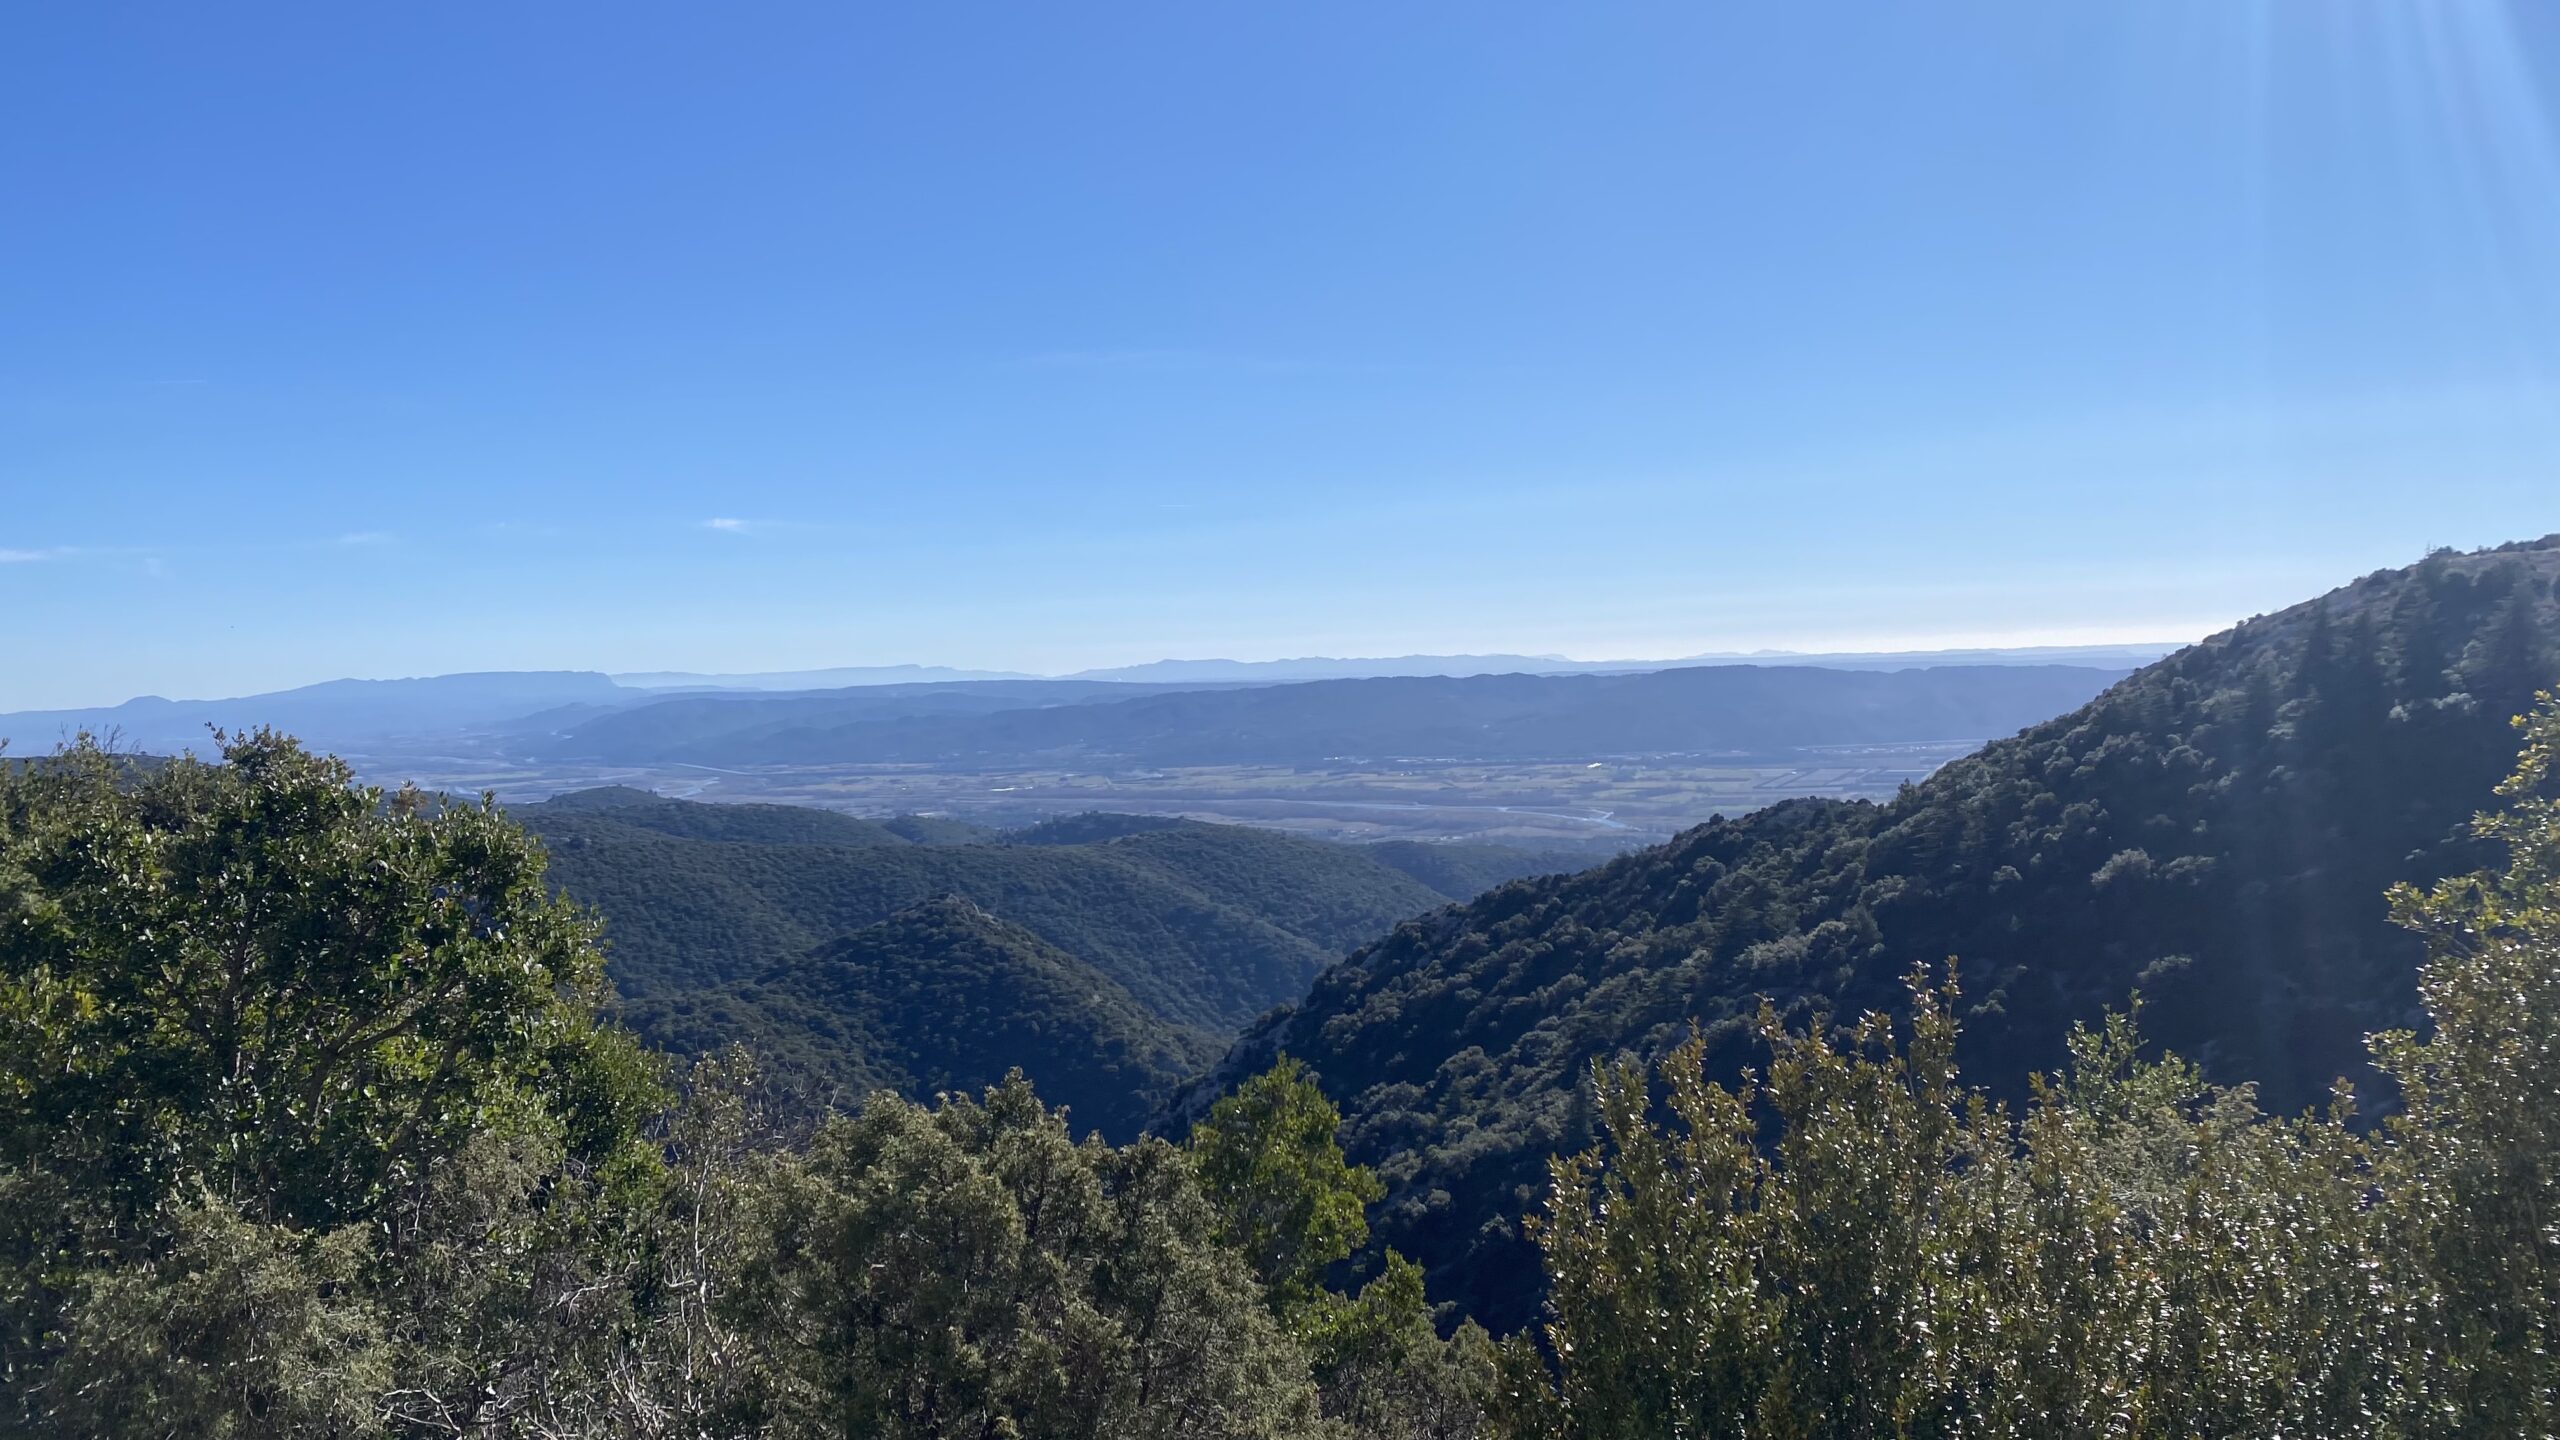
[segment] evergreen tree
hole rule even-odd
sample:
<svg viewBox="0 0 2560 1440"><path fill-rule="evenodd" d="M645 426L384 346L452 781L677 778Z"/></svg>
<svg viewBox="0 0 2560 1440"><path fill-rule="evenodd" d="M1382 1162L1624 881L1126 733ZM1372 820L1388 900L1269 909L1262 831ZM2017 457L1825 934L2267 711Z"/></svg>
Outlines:
<svg viewBox="0 0 2560 1440"><path fill-rule="evenodd" d="M931 1111L885 1092L821 1132L805 1159L785 1161L751 1205L749 1249L727 1315L759 1348L756 1415L774 1437L860 1436L899 1440L1112 1436L1133 1440L1213 1440L1316 1435L1320 1424L1303 1357L1262 1307L1253 1275L1221 1237L1219 1219L1179 1150L1153 1139L1114 1151L1093 1140L1079 1146L1018 1074L978 1099L951 1096Z"/></svg>
<svg viewBox="0 0 2560 1440"><path fill-rule="evenodd" d="M1337 1138L1340 1113L1298 1061L1283 1055L1273 1067L1217 1102L1191 1135L1191 1150L1204 1190L1219 1210L1225 1237L1265 1280L1267 1297L1275 1315L1288 1320L1319 1297L1326 1270L1352 1253L1367 1237L1364 1209L1384 1192L1371 1171L1347 1164Z"/></svg>
<svg viewBox="0 0 2560 1440"><path fill-rule="evenodd" d="M249 1297L304 1288L308 1315L361 1253L369 1277L395 1270L422 1232L411 1222L452 1186L462 1156L502 1149L542 1172L524 1184L548 1190L573 1172L595 1192L646 1193L656 1164L637 1131L661 1101L653 1060L595 1016L605 991L592 923L543 888L540 851L491 804L449 806L353 786L344 766L264 733L226 740L220 764L129 762L85 741L54 757L0 771L0 1386L40 1414L68 1415L68 1382L47 1372L55 1358L119 1354L90 1387L132 1384L182 1432L252 1424L296 1388L254 1382L223 1357L254 1343ZM146 1318L165 1301L158 1360L137 1359L135 1335L97 1332ZM191 1292L186 1285L225 1272L241 1284ZM334 1334L345 1314L310 1323Z"/></svg>

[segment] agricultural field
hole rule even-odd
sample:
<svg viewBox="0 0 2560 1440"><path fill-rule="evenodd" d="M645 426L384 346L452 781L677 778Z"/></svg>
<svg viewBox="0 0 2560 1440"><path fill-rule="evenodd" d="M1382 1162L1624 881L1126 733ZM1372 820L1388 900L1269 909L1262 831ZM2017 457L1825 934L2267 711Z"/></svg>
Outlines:
<svg viewBox="0 0 2560 1440"><path fill-rule="evenodd" d="M1768 758L1620 757L1575 763L1379 762L1320 767L1208 766L1114 771L1049 769L950 770L919 766L714 767L690 765L541 768L454 756L384 755L350 757L369 779L525 801L596 785L631 785L682 799L802 804L863 815L940 814L991 826L1018 826L1056 815L1098 810L1170 815L1267 827L1316 838L1343 840L1473 840L1614 850L1652 843L1718 814L1735 815L1796 795L1880 799L1972 748L1953 743L1817 749Z"/></svg>

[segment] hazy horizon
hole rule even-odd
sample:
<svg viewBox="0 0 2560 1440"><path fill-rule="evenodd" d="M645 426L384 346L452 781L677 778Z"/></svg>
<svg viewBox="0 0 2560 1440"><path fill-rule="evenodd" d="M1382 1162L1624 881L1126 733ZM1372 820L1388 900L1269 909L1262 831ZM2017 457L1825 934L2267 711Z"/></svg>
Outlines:
<svg viewBox="0 0 2560 1440"><path fill-rule="evenodd" d="M394 682L479 674L599 674L634 689L671 688L634 683L662 677L686 676L715 680L851 671L915 670L929 673L1034 680L1071 679L1158 666L1219 665L1283 667L1294 663L1351 665L1409 660L1509 657L1571 665L1677 665L1703 663L1747 663L1755 658L1809 660L1980 653L2031 654L2038 651L2171 651L2202 636L2175 639L2110 639L2019 645L1997 643L1811 650L1780 647L1667 655L1572 655L1501 648L1369 654L1218 655L1158 656L1149 660L1048 671L1015 670L931 661L892 661L771 667L649 667L628 669L587 664L520 666L465 666L450 670L410 671L382 668L313 675L277 684L198 692L172 688L146 688L111 697L91 696L58 702L16 703L12 686L0 678L0 713L106 709L138 700L211 701L290 691L339 681Z"/></svg>

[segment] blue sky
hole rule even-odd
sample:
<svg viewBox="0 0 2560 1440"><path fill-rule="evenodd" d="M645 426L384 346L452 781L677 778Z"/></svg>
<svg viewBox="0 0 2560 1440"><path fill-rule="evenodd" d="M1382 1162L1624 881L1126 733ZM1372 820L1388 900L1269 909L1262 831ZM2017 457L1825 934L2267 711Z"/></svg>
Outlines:
<svg viewBox="0 0 2560 1440"><path fill-rule="evenodd" d="M16 6L0 24L0 648L0 708L476 668L745 669L907 661L1050 670L1177 656L1516 650L1595 656L2192 636L2421 552L2560 531L2560 8L2521 0L1872 4L615 4Z"/></svg>

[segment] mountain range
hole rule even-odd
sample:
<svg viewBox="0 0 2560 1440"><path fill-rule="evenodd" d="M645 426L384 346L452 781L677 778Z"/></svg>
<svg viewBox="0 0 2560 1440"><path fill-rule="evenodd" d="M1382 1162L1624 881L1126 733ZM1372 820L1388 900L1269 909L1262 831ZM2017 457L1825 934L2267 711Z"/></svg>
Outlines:
<svg viewBox="0 0 2560 1440"><path fill-rule="evenodd" d="M2101 691L2125 672L2052 665L1958 666L1881 671L1729 665L1618 674L1389 677L1217 688L1161 688L1129 698L1088 688L1128 682L1022 682L775 698L698 698L585 719L536 744L548 757L598 763L688 763L706 765L922 764L935 766L1308 764L1348 759L1587 761L1603 756L1774 754L1808 747L1981 739L2009 733Z"/></svg>
<svg viewBox="0 0 2560 1440"><path fill-rule="evenodd" d="M378 738L486 730L530 714L567 707L607 707L633 698L603 673L580 671L501 671L386 680L341 679L282 691L225 699L181 701L146 695L109 707L0 713L0 739L21 753L46 749L84 731L139 749L167 753L210 750L209 731L273 727L325 747Z"/></svg>
<svg viewBox="0 0 2560 1440"><path fill-rule="evenodd" d="M1021 673L911 664L841 667L795 671L711 674L679 671L613 673L611 680L620 687L644 690L815 690L877 685L1037 679L1044 677Z"/></svg>
<svg viewBox="0 0 2560 1440"><path fill-rule="evenodd" d="M1165 682L1225 681L1263 683L1355 678L1513 674L1617 673L1725 664L1806 665L1837 669L1902 669L1954 665L2070 665L2129 671L2177 648L2167 643L2104 645L1988 648L1909 652L1803 652L1779 650L1704 653L1673 659L1581 661L1551 654L1413 655L1384 658L1306 657L1265 661L1167 659L1144 664L1074 672L1062 678Z"/></svg>
<svg viewBox="0 0 2560 1440"><path fill-rule="evenodd" d="M2145 1033L2282 1111L2320 1102L2337 1076L2374 1088L2363 1037L2418 1021L2415 939L2387 923L2385 888L2473 869L2485 858L2467 823L2514 759L2513 717L2560 676L2560 536L2370 575L2332 594L2238 626L2143 669L2097 698L1945 767L1886 803L1798 800L1706 825L1582 873L1518 880L1459 907L1411 919L1325 972L1298 1003L1263 1019L1161 1121L1176 1134L1210 1099L1285 1053L1308 1063L1344 1112L1344 1147L1388 1182L1373 1238L1426 1264L1435 1296L1501 1330L1533 1316L1538 1268L1517 1222L1545 1194L1547 1158L1590 1142L1590 1066L1623 1055L1656 1056L1697 1030L1716 1078L1732 1082L1758 1058L1751 1020L1764 1002L1795 1024L1902 1008L1906 974L1953 961L1962 980L1965 1073L2014 1099L2030 1073L2059 1065L2068 1029L2141 996Z"/></svg>
<svg viewBox="0 0 2560 1440"><path fill-rule="evenodd" d="M381 680L334 680L286 690L214 699L135 698L117 705L0 712L0 737L18 750L45 749L80 731L116 735L129 745L155 750L206 749L208 726L239 730L269 725L329 745L454 733L557 729L577 718L700 695L962 687L998 682L1030 683L1012 696L1045 704L1094 694L1101 686L1185 688L1375 677L1629 672L1726 661L1852 669L1904 669L1946 664L2066 664L2127 670L2166 649L2158 645L1837 655L1780 653L1654 661L1582 662L1538 655L1412 656L1378 659L1312 658L1280 661L1172 660L1051 677L930 665L891 665L748 673L541 671L480 672Z"/></svg>

